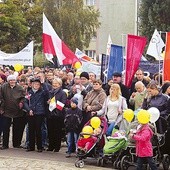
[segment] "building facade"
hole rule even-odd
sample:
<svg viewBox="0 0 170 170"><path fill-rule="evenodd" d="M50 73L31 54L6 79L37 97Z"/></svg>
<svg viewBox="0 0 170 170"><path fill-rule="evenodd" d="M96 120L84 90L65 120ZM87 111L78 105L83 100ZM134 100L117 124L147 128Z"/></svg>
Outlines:
<svg viewBox="0 0 170 170"><path fill-rule="evenodd" d="M99 20L101 24L99 29L97 31L97 37L93 38L90 43L89 48L85 49L85 53L90 56L94 58L100 54L105 54L106 52L106 46L108 39L109 34L110 34L112 41L113 44L125 46L126 42L126 35L128 34L132 34L136 35L137 33L137 4L138 0L84 0L85 5L90 5L95 6L95 8L99 9L100 13L100 17Z"/></svg>

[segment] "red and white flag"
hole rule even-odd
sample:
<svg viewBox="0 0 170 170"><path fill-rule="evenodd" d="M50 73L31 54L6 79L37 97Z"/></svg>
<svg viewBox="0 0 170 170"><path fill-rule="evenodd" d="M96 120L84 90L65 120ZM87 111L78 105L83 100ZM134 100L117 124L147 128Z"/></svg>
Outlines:
<svg viewBox="0 0 170 170"><path fill-rule="evenodd" d="M44 13L43 14L43 47L43 51L46 57L49 61L53 62L52 59L55 55L57 57L60 65L66 65L73 64L79 61L79 60L76 56L66 45L59 37L56 33L54 29L46 17Z"/></svg>
<svg viewBox="0 0 170 170"><path fill-rule="evenodd" d="M57 109L61 111L63 108L65 104L57 100L56 107Z"/></svg>

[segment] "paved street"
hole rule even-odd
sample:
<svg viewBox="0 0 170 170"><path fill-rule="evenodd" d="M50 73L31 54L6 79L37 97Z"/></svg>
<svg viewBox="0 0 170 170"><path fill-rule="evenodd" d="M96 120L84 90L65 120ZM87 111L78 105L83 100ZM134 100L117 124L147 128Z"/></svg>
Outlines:
<svg viewBox="0 0 170 170"><path fill-rule="evenodd" d="M0 170L59 170L63 169L70 170L74 170L79 169L74 166L74 163L76 159L75 154L73 157L69 158L65 158L65 153L66 149L67 148L63 147L60 153L49 152L45 151L41 153L36 152L27 152L23 149L15 149L11 148L7 150L0 150ZM84 170L97 169L95 170L108 169L112 169L110 168L97 167L96 165L96 161L92 160L89 160L85 162Z"/></svg>

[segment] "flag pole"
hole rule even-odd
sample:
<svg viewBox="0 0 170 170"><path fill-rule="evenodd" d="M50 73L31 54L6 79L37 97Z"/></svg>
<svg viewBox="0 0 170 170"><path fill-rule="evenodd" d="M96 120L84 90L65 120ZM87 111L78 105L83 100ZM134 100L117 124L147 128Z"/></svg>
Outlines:
<svg viewBox="0 0 170 170"><path fill-rule="evenodd" d="M126 60L125 52L126 44L126 40L124 44L124 36L126 39L127 34L121 34L122 38L122 46L123 60L123 70L125 70L125 66L124 57L124 55Z"/></svg>

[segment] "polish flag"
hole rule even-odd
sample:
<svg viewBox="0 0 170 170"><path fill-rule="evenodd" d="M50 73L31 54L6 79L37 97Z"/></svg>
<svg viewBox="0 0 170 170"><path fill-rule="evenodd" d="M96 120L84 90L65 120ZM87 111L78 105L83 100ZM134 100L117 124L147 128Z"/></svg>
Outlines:
<svg viewBox="0 0 170 170"><path fill-rule="evenodd" d="M57 109L61 111L63 108L65 104L57 100L56 107Z"/></svg>
<svg viewBox="0 0 170 170"><path fill-rule="evenodd" d="M77 62L79 62L79 60L76 56L66 45L59 37L56 33L52 26L46 17L44 13L43 14L43 37L42 35L43 41L43 51L48 61L54 62L52 60L53 56L56 56L58 59L60 65L66 65L73 64Z"/></svg>

